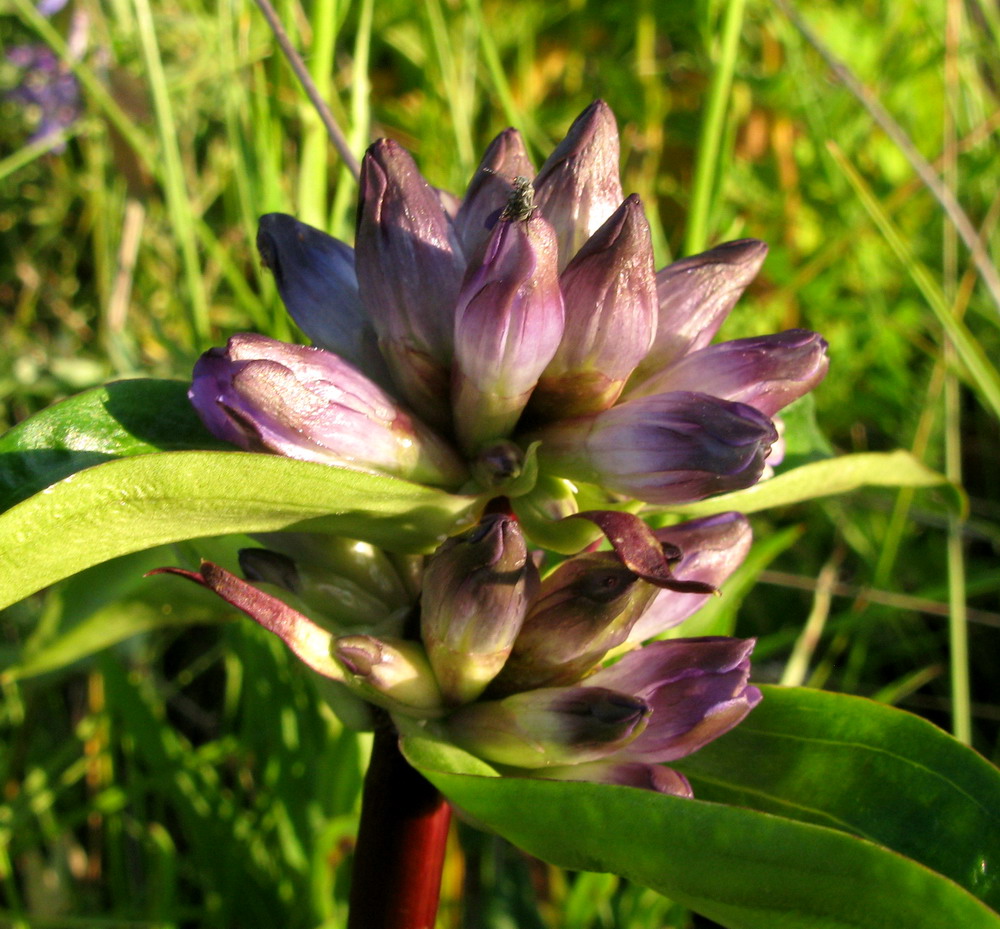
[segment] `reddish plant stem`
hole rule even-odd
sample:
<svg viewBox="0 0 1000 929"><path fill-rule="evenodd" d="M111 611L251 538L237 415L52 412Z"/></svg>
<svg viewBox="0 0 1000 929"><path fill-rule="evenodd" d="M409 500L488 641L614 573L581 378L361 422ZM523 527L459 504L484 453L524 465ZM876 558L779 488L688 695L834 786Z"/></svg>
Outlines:
<svg viewBox="0 0 1000 929"><path fill-rule="evenodd" d="M386 718L376 728L371 758L364 785L361 816L352 874L347 929L433 929L438 906L440 886L450 814L448 803L429 782L406 762L399 750L397 732Z"/></svg>

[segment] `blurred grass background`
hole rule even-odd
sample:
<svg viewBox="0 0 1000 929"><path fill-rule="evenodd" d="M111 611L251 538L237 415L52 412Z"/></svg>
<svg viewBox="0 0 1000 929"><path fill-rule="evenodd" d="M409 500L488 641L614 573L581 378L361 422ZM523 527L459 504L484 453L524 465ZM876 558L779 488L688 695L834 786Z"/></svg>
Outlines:
<svg viewBox="0 0 1000 929"><path fill-rule="evenodd" d="M759 637L755 677L868 695L922 713L998 760L1000 664L1000 449L996 397L999 312L943 213L906 158L805 37L786 7L764 0L544 4L527 0L284 0L278 12L358 155L375 136L391 135L411 150L431 182L461 194L487 140L508 124L519 127L539 165L576 115L596 96L608 100L621 125L624 187L642 195L653 225L659 265L729 239L753 235L772 246L765 268L722 331L729 338L804 325L829 339L832 371L815 395L816 419L838 452L911 448L926 464L964 480L971 508L961 523L936 494L861 493L755 518L755 555L700 629ZM264 633L180 586L141 573L192 554L163 550L104 565L0 615L3 703L0 713L0 924L21 927L336 927L341 925L366 741L340 729L315 681ZM241 329L296 337L253 247L258 215L281 210L351 240L356 190L251 0L74 0L47 18L27 0L5 0L0 17L0 424L4 429L62 397L114 378L140 374L184 379L200 351ZM853 0L800 5L809 29L889 112L961 203L994 262L997 253L1000 12L992 0L915 0L896 4ZM659 896L607 875L567 875L462 828L446 874L440 927L598 929L706 926ZM35 43L52 48L80 83L82 108L59 139L34 138L41 112L10 93L26 80L11 51ZM956 360L943 335L943 316L961 320L983 364L978 374Z"/></svg>

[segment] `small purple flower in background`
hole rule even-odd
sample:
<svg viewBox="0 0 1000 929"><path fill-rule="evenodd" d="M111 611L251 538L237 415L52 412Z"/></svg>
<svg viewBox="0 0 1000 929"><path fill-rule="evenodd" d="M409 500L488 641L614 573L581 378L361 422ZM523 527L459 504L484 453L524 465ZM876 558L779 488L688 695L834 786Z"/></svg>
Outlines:
<svg viewBox="0 0 1000 929"><path fill-rule="evenodd" d="M7 51L7 60L21 71L19 83L5 93L6 98L23 106L36 126L28 141L34 142L65 130L78 120L83 111L79 82L68 66L45 44L26 44L12 47ZM72 55L81 55L87 29L85 16L74 16L68 44ZM37 11L48 18L60 11L68 0L44 0L37 5ZM59 142L51 147L53 152L60 153L65 150L65 142Z"/></svg>
<svg viewBox="0 0 1000 929"><path fill-rule="evenodd" d="M212 433L241 447L409 480L476 497L482 508L479 524L443 542L393 593L361 596L357 623L344 608L352 583L340 549L330 558L330 583L324 591L322 559L306 553L308 536L241 554L249 579L273 586L276 597L207 562L198 573L168 569L207 587L281 637L307 664L361 699L496 764L503 773L624 784L689 797L690 785L662 764L685 756L735 726L761 698L749 681L751 641L724 637L648 642L694 613L747 556L751 534L746 518L730 512L654 531L630 513L578 507L581 484L592 499L667 507L750 486L760 479L780 435L771 417L819 383L827 369L825 340L805 329L709 345L765 257L767 247L753 239L727 243L655 272L649 227L640 200L622 193L616 120L599 100L581 115L536 175L519 133L508 128L491 143L462 201L428 186L409 154L393 141L376 141L364 159L355 249L282 214L262 217L257 245L293 318L316 345L307 349L244 333L199 359L189 397ZM592 521L610 541L613 551L587 551L546 569L531 534L564 519ZM385 580L385 552L365 555Z"/></svg>

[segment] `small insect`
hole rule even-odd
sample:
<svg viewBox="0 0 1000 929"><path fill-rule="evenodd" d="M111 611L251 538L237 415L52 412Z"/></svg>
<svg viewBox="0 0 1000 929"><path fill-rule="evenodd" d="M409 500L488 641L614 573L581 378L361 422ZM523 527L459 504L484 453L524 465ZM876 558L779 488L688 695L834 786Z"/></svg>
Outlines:
<svg viewBox="0 0 1000 929"><path fill-rule="evenodd" d="M532 182L527 176L518 175L512 179L489 168L482 168L487 173L492 174L505 180L512 185L506 205L488 218L487 225L490 229L500 219L511 221L525 221L530 219L537 207L534 201L534 190Z"/></svg>
<svg viewBox="0 0 1000 929"><path fill-rule="evenodd" d="M534 201L534 189L530 178L518 175L513 180L513 187L506 205L501 213L501 218L516 221L525 221L531 218L536 208Z"/></svg>

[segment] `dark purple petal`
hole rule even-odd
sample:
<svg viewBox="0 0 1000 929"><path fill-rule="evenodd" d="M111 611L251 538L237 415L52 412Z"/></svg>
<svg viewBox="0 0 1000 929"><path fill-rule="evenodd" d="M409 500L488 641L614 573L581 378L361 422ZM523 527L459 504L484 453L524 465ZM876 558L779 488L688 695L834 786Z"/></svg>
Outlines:
<svg viewBox="0 0 1000 929"><path fill-rule="evenodd" d="M378 348L375 330L359 295L355 266L354 250L344 243L285 214L271 213L260 217L257 244L263 265L272 271L283 302L296 323L316 345L334 353L357 367L382 386L390 386L388 371Z"/></svg>
<svg viewBox="0 0 1000 929"><path fill-rule="evenodd" d="M620 762L609 760L568 766L542 769L533 775L538 778L599 783L639 788L685 798L693 798L693 792L687 779L680 773L662 765L637 762Z"/></svg>
<svg viewBox="0 0 1000 929"><path fill-rule="evenodd" d="M512 127L502 132L490 143L470 184L455 219L455 228L467 259L471 260L481 252L490 236L492 228L513 192L513 184L517 178L532 178L535 172L520 134Z"/></svg>
<svg viewBox="0 0 1000 929"><path fill-rule="evenodd" d="M654 642L626 654L617 662L595 673L586 683L628 692L648 699L660 688L689 677L699 677L708 674L724 674L746 666L755 645L755 640L718 636L667 640Z"/></svg>
<svg viewBox="0 0 1000 929"><path fill-rule="evenodd" d="M297 657L314 670L327 677L344 681L343 670L331 656L330 647L332 636L309 619L277 598L261 591L214 563L203 561L198 573L177 568L167 567L156 569L148 574L173 574L190 580L212 591L269 631L281 638Z"/></svg>
<svg viewBox="0 0 1000 929"><path fill-rule="evenodd" d="M655 531L656 538L679 549L682 554L680 560L671 567L677 578L705 583L718 589L748 554L752 539L751 527L745 517L737 513L722 513ZM687 593L663 589L633 627L629 637L630 642L641 642L681 623L703 606L710 595L703 593Z"/></svg>
<svg viewBox="0 0 1000 929"><path fill-rule="evenodd" d="M226 349L210 349L197 362L189 397L208 428L218 437L252 451L270 451L290 457L391 475L442 486L457 486L465 479L465 468L445 442L395 403L394 399L343 359L321 349L287 344L261 336L246 334L231 337Z"/></svg>
<svg viewBox="0 0 1000 929"><path fill-rule="evenodd" d="M715 592L712 587L703 583L675 576L672 566L681 556L681 550L659 538L639 516L625 511L593 510L576 513L572 518L589 520L599 527L605 535L621 562L638 576L658 587L678 591L705 593Z"/></svg>
<svg viewBox="0 0 1000 929"><path fill-rule="evenodd" d="M715 493L749 487L760 478L768 452L778 436L770 420L753 407L693 392L674 392L628 401L592 417L582 417L538 430L530 436L542 441L538 458L544 471L574 480L586 481L650 503L669 504L698 500Z"/></svg>
<svg viewBox="0 0 1000 929"><path fill-rule="evenodd" d="M446 699L453 704L465 703L477 698L504 665L524 620L528 605L538 586L537 569L528 554L524 538L515 518L500 514L487 514L475 528L443 543L429 560L424 575L421 599L421 636Z"/></svg>
<svg viewBox="0 0 1000 929"><path fill-rule="evenodd" d="M633 739L642 731L648 712L647 704L640 699L600 687L567 687L533 690L515 694L502 700L473 703L461 708L446 720L447 733L459 746L489 761L524 768L537 768L595 761L612 754Z"/></svg>
<svg viewBox="0 0 1000 929"><path fill-rule="evenodd" d="M535 204L555 229L558 238L560 271L566 266L580 248L619 206L624 198L619 171L620 152L617 125L612 111L604 101L596 100L574 122L566 135L541 168L535 180Z"/></svg>
<svg viewBox="0 0 1000 929"><path fill-rule="evenodd" d="M656 337L650 353L637 370L633 383L639 383L684 355L707 345L748 285L757 274L767 254L767 245L757 240L747 239L725 243L706 252L677 261L658 272L656 278L659 312Z"/></svg>
<svg viewBox="0 0 1000 929"><path fill-rule="evenodd" d="M494 228L480 267L471 267L462 286L455 319L454 428L466 450L473 453L488 441L507 437L517 421L539 377L557 349L564 328L564 309L556 269L556 241L551 227L538 213L525 220L500 220Z"/></svg>
<svg viewBox="0 0 1000 929"><path fill-rule="evenodd" d="M561 275L560 282L566 309L565 334L555 355L542 374L527 413L538 421L575 416L607 409L616 401L627 379L651 347L656 325L656 296L652 246L649 229L640 200L633 194L586 242Z"/></svg>
<svg viewBox="0 0 1000 929"><path fill-rule="evenodd" d="M429 422L439 427L446 423L455 304L466 263L438 195L422 177L410 155L395 142L383 139L371 145L362 163L361 190L356 241L356 264L359 292L377 332L380 346L396 382L405 399Z"/></svg>
<svg viewBox="0 0 1000 929"><path fill-rule="evenodd" d="M719 343L689 354L628 392L628 399L673 391L696 391L751 405L766 415L771 416L815 387L825 376L829 363L826 353L827 343L821 336L808 330L794 329L775 334Z"/></svg>

